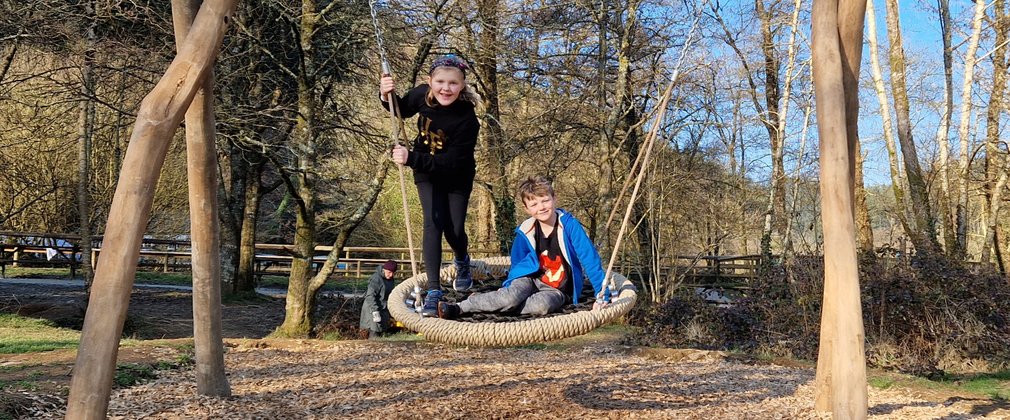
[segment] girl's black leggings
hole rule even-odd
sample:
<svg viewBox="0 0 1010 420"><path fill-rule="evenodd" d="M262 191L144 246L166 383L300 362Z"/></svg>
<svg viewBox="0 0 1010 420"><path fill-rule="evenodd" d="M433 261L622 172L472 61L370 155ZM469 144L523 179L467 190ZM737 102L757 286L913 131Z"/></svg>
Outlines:
<svg viewBox="0 0 1010 420"><path fill-rule="evenodd" d="M468 238L464 229L468 203L472 190L472 177L468 182L449 183L422 181L416 184L423 212L423 225L422 256L428 280L427 285L428 290L440 289L439 274L441 264L442 240L443 235L454 253L456 260L462 260L468 256Z"/></svg>

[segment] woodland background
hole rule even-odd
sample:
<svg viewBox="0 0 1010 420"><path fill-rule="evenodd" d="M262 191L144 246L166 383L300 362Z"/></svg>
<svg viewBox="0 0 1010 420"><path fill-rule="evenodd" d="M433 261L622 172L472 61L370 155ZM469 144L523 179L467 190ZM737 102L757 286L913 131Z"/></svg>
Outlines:
<svg viewBox="0 0 1010 420"><path fill-rule="evenodd" d="M676 255L764 254L777 263L768 269L761 305L789 302L794 311L780 319L756 309L739 319L749 342L803 353L754 326L805 323L804 332L816 332L817 291L818 270L802 263L821 251L816 129L810 76L809 1L618 1L390 0L376 5L386 50L403 92L423 77L433 54L456 53L474 64L468 80L483 98L477 179L467 224L473 248L506 252L521 213L513 191L529 173L553 176L562 206L580 218L606 258L616 238L621 218L607 219L628 204L618 197L648 131L658 124L660 138L620 253L654 304L641 311L660 311L641 322L654 322L677 308L677 278L660 278L657 268ZM1005 0L985 2L870 1L862 77L857 203L858 243L865 256L896 258L866 262L863 276L867 318L880 315L867 334L882 338L906 308L929 300L915 293L940 293L946 278L971 279L982 269L985 284L963 283L939 295L947 304L953 289L990 303L957 300L974 312L1001 306L991 301L1005 291L1007 147L1005 139L1008 24ZM389 121L377 98L378 50L367 1L255 0L241 2L214 70L225 289L235 292L253 288L249 255L255 242L406 246L398 180L386 157ZM1 1L0 16L0 230L101 234L139 103L175 55L169 2L143 0ZM148 235L185 239L189 229L182 130L173 143L158 185ZM1006 343L1007 321L978 314L993 344ZM679 76L664 120L653 121L658 96L674 74ZM408 171L407 183L415 238L420 238L420 210ZM716 347L751 345L712 341L722 336L711 330L693 337ZM305 273L293 273L291 282L308 282L308 301L319 286ZM943 333L923 326L916 339L942 340ZM994 354L978 347L963 354ZM937 313L959 312L937 305Z"/></svg>

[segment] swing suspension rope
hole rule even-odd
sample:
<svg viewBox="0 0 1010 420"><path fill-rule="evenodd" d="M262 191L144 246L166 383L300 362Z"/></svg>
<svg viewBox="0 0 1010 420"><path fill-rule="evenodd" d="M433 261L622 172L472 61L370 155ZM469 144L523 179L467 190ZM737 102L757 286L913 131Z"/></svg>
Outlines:
<svg viewBox="0 0 1010 420"><path fill-rule="evenodd" d="M393 317L403 323L406 328L423 334L427 340L453 344L483 346L512 346L549 341L584 334L627 313L634 305L637 298L637 290L630 280L618 273L613 272L613 266L629 222L631 211L651 159L658 132L686 55L700 19L700 13L696 13L685 43L668 84L661 98L653 125L647 138L644 150L640 150L630 173L635 173L635 185L628 202L618 235L609 260L604 278L605 283L596 299L605 301L608 288L614 295L610 304L601 309L515 322L495 323L471 323L435 318L422 317L416 310L404 303L411 299L410 292L424 286L427 282L427 274L415 274L395 287L389 298L389 310ZM471 271L476 278L501 278L506 275L511 262L509 257L492 257L473 261ZM384 71L388 70L375 10L375 0L369 0ZM453 278L457 269L451 264L439 271L440 278ZM621 198L629 186L630 176L625 182L621 192ZM395 106L390 98L391 116L400 117L394 110ZM420 296L413 296L415 302L421 302ZM406 215L406 201L404 193L404 203Z"/></svg>
<svg viewBox="0 0 1010 420"><path fill-rule="evenodd" d="M412 276L417 276L418 272L417 263L415 256L411 224L403 166L396 163L398 171L399 183L404 221L407 238L408 251L410 260ZM405 137L405 132L396 97L391 93L387 96L391 121L390 136L390 148L400 144L406 145L409 141ZM383 37L378 22L378 18L376 10L376 0L369 0L370 12L381 62L382 75L392 75L385 51Z"/></svg>

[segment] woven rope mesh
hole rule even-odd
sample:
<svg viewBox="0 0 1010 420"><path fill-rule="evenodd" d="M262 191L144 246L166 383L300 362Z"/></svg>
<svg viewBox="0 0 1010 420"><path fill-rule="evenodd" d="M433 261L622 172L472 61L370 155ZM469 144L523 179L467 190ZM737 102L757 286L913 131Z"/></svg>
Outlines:
<svg viewBox="0 0 1010 420"><path fill-rule="evenodd" d="M585 310L562 315L507 322L479 323L423 317L405 303L416 285L423 289L427 282L427 275L422 273L407 279L396 286L390 295L388 305L391 315L408 329L423 334L427 340L444 343L490 347L514 346L555 340L584 334L627 313L634 306L638 293L630 281L618 273L611 273L617 287L610 305L602 309L594 311ZM476 280L492 278L503 278L507 275L510 264L509 257L493 257L472 261L472 273ZM454 265L450 265L440 270L440 278L445 279L454 278L456 271Z"/></svg>

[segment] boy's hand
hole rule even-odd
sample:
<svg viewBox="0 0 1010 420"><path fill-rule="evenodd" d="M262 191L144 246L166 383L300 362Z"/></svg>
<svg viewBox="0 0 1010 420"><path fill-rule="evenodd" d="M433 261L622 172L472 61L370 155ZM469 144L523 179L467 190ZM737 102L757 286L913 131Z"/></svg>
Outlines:
<svg viewBox="0 0 1010 420"><path fill-rule="evenodd" d="M391 157L394 162L400 165L406 165L408 156L408 149L402 145L396 144L392 149L391 153Z"/></svg>
<svg viewBox="0 0 1010 420"><path fill-rule="evenodd" d="M395 91L395 83L391 75L383 75L380 80L380 96L382 100L388 102L388 94Z"/></svg>
<svg viewBox="0 0 1010 420"><path fill-rule="evenodd" d="M592 310L597 310L602 309L608 306L609 306L609 302L605 302L597 300L598 301L595 301L593 305Z"/></svg>

